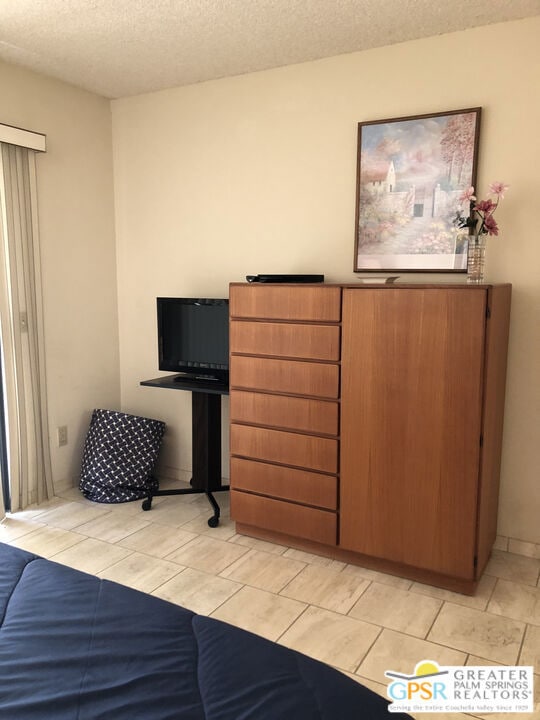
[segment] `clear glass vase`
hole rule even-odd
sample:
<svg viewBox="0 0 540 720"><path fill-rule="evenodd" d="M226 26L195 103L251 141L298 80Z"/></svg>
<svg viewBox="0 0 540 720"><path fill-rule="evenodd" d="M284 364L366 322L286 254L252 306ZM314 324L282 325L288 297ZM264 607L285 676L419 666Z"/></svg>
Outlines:
<svg viewBox="0 0 540 720"><path fill-rule="evenodd" d="M486 234L479 235L469 235L467 238L468 242L467 259L467 283L474 284L479 284L484 282L484 269L486 242Z"/></svg>

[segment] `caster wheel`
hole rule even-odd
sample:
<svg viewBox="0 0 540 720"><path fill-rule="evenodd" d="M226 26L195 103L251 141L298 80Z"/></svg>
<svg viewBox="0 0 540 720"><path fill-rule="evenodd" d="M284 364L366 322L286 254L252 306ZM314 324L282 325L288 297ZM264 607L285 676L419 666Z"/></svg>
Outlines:
<svg viewBox="0 0 540 720"><path fill-rule="evenodd" d="M214 528L218 526L219 524L219 517L213 516L212 517L208 519L208 523L209 527Z"/></svg>
<svg viewBox="0 0 540 720"><path fill-rule="evenodd" d="M143 501L142 506L142 510L144 511L148 511L151 509L152 501L153 500L147 499Z"/></svg>

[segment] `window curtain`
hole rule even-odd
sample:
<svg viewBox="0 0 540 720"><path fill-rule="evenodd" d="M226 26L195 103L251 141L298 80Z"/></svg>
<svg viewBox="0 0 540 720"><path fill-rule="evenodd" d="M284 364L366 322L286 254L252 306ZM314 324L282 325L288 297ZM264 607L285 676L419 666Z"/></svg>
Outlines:
<svg viewBox="0 0 540 720"><path fill-rule="evenodd" d="M6 442L7 438L5 419L4 400L3 365L3 359L2 346L0 341L0 516L2 516L2 521L5 517L5 512L10 510L9 479L9 474L7 460L7 446Z"/></svg>
<svg viewBox="0 0 540 720"><path fill-rule="evenodd" d="M4 403L7 432L7 453L11 510L15 511L50 498L54 494L51 468L46 391L40 259L38 239L35 151L0 141L0 329L3 353Z"/></svg>

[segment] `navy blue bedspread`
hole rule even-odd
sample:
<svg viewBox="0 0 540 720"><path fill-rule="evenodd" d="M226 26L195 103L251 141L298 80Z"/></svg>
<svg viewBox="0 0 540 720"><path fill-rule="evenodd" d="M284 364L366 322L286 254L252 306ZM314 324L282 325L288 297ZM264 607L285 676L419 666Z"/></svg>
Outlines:
<svg viewBox="0 0 540 720"><path fill-rule="evenodd" d="M386 701L348 677L315 660L222 622L199 615L155 597L91 576L0 543L0 717L9 720L350 720L389 718Z"/></svg>

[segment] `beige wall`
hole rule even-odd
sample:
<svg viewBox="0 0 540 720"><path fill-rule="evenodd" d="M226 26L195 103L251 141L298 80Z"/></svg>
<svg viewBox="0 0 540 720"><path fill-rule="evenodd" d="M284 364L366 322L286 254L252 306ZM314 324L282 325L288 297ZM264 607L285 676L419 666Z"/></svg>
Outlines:
<svg viewBox="0 0 540 720"><path fill-rule="evenodd" d="M57 488L70 483L78 477L82 441L87 428L91 410L95 407L119 407L120 401L112 164L110 103L104 99L67 85L4 63L0 63L0 122L47 134L47 153L38 156L38 211L40 230L45 320L46 364L53 475ZM67 424L69 440L67 447L57 448L55 428Z"/></svg>
<svg viewBox="0 0 540 720"><path fill-rule="evenodd" d="M489 240L487 280L512 282L514 287L499 532L524 540L540 542L540 436L540 344L538 314L540 307L540 243L534 227L539 190L540 145L537 137L540 117L539 59L540 18L464 32L112 102L118 265L122 405L126 409L165 419L169 425L163 465L185 469L190 467L189 394L139 387L139 380L158 376L154 303L157 295L227 296L229 282L257 272L322 272L329 281L352 281L357 122L478 106L483 106L479 171L479 191L484 194L490 181L501 179L512 186L497 215L503 235ZM420 280L449 280L448 276L420 276Z"/></svg>

